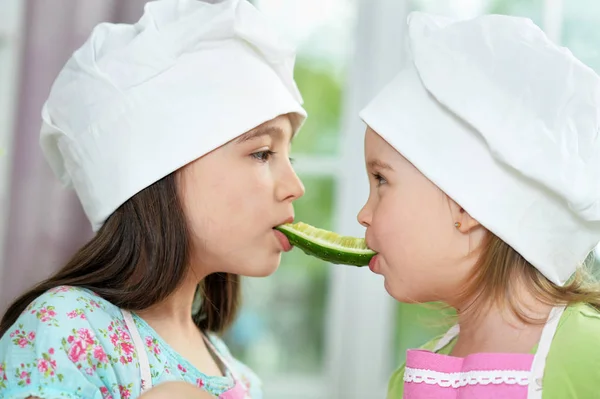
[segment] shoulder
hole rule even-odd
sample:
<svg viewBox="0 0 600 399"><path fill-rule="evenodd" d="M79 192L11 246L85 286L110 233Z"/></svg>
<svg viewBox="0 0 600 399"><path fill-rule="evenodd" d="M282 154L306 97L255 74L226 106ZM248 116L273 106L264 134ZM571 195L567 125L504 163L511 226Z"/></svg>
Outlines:
<svg viewBox="0 0 600 399"><path fill-rule="evenodd" d="M592 327L596 333L600 328L600 310L589 304L579 303L568 306L565 310L565 313L561 320L562 325L576 325L581 326L583 325L588 328Z"/></svg>
<svg viewBox="0 0 600 399"><path fill-rule="evenodd" d="M60 286L46 292L34 300L21 315L20 319L31 319L50 326L54 326L61 320L84 319L106 316L110 317L119 314L119 309L109 302L100 297L92 291L80 287Z"/></svg>
<svg viewBox="0 0 600 399"><path fill-rule="evenodd" d="M21 314L17 320L2 338L2 343L8 338L19 338L21 347L26 347L25 338L37 336L35 342L52 341L83 329L99 332L102 328L106 328L116 321L122 320L120 309L92 292L83 288L62 286L50 290L35 299Z"/></svg>
<svg viewBox="0 0 600 399"><path fill-rule="evenodd" d="M544 375L543 385L545 394L544 398L564 397L583 398L590 398L597 394L597 387L596 382L600 377L600 311L587 304L575 304L566 308L557 328L547 359ZM546 396L546 392L552 392L551 396Z"/></svg>
<svg viewBox="0 0 600 399"><path fill-rule="evenodd" d="M253 399L258 399L262 398L262 383L258 376L245 364L233 356L226 344L218 335L211 333L207 333L207 335L217 351L229 362L232 368L234 368L233 372L238 376L250 392Z"/></svg>
<svg viewBox="0 0 600 399"><path fill-rule="evenodd" d="M39 339L50 339L56 335L60 335L74 327L85 327L92 326L97 327L104 322L120 317L120 309L88 290L76 287L61 286L50 290L41 295L28 305L2 339L3 341L7 335L11 338L25 330L32 329L45 334Z"/></svg>
<svg viewBox="0 0 600 399"><path fill-rule="evenodd" d="M129 374L139 376L137 365L134 361L134 350L120 314L119 308L86 289L62 286L48 291L40 296L30 304L13 325L0 340L0 367L4 370L3 383L5 389L26 390L34 396L42 390L49 392L60 392L64 397L70 395L94 398L99 391L103 394L132 388L116 384L119 380L130 381ZM121 397L112 393L115 398Z"/></svg>
<svg viewBox="0 0 600 399"><path fill-rule="evenodd" d="M590 305L581 303L569 306L566 308L560 321L552 343L551 351L563 351L571 353L579 350L581 354L588 354L583 358L588 358L591 356L600 356L600 311Z"/></svg>

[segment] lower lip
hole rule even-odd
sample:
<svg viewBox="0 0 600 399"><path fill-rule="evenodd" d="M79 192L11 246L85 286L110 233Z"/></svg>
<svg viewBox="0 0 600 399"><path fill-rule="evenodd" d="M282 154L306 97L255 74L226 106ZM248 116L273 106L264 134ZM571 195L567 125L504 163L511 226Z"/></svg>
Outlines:
<svg viewBox="0 0 600 399"><path fill-rule="evenodd" d="M372 272L377 273L375 269L376 269L377 264L377 260L378 256L376 255L372 257L369 263L369 268Z"/></svg>
<svg viewBox="0 0 600 399"><path fill-rule="evenodd" d="M290 243L288 239L283 233L278 230L274 230L274 233L281 245L284 252L288 252L292 249L292 245Z"/></svg>

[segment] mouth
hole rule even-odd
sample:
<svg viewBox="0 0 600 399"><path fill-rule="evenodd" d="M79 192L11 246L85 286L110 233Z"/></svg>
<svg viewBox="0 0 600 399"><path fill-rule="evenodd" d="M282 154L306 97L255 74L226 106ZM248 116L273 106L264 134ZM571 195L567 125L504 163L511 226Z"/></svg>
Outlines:
<svg viewBox="0 0 600 399"><path fill-rule="evenodd" d="M365 235L365 243L367 247L377 253L379 253L379 251L374 248L369 244L371 244L367 235Z"/></svg>
<svg viewBox="0 0 600 399"><path fill-rule="evenodd" d="M275 226L272 228L275 228L279 226L284 224L293 223L294 221L294 216L291 216L287 218L279 223Z"/></svg>
<svg viewBox="0 0 600 399"><path fill-rule="evenodd" d="M276 237L280 243L281 247L284 252L289 252L293 247L290 242L288 238L281 232L279 231L274 228L284 224L293 223L295 217L291 216L279 223L274 227L273 226L273 231Z"/></svg>
<svg viewBox="0 0 600 399"><path fill-rule="evenodd" d="M273 231L280 244L283 251L285 252L289 252L293 247L290 242L288 238L281 232L277 230L273 229Z"/></svg>
<svg viewBox="0 0 600 399"><path fill-rule="evenodd" d="M371 271L376 274L380 274L379 272L378 261L378 257L379 251L372 247L371 248L367 234L365 234L365 243L369 249L373 250L376 254L376 255L372 257L370 261L368 266Z"/></svg>
<svg viewBox="0 0 600 399"><path fill-rule="evenodd" d="M374 273L378 274L377 261L378 255L376 255L372 257L369 263L369 269Z"/></svg>

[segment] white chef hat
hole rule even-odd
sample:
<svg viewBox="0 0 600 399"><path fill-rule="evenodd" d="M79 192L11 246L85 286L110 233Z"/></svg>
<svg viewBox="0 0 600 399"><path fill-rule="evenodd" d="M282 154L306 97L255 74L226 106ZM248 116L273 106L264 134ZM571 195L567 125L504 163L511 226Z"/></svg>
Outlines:
<svg viewBox="0 0 600 399"><path fill-rule="evenodd" d="M461 21L413 12L408 19L408 34L412 60L361 113L362 119L433 182L487 228L511 246L554 283L562 286L600 240L600 79L593 71L578 60L566 49L555 45L528 19L494 15Z"/></svg>
<svg viewBox="0 0 600 399"><path fill-rule="evenodd" d="M102 23L96 27L85 44L74 53L58 76L42 111L43 122L40 141L44 153L54 171L64 184L74 188L95 231L118 207L138 192L172 172L259 125L280 115L291 114L294 131L303 123L306 113L302 107L302 99L293 78L295 50L280 37L261 13L245 0L228 0L210 3L196 0L160 0L147 3L142 18L133 25Z"/></svg>

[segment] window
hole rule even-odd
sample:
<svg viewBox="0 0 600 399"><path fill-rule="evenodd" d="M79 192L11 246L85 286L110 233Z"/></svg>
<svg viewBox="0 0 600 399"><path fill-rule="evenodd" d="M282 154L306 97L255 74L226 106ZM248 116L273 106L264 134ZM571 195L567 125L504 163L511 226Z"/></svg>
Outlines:
<svg viewBox="0 0 600 399"><path fill-rule="evenodd" d="M564 1L562 5L562 27L560 35L563 45L567 46L578 58L591 67L598 73L600 73L600 31L598 27L600 23L600 2L589 0L580 0L576 1Z"/></svg>
<svg viewBox="0 0 600 399"><path fill-rule="evenodd" d="M304 99L304 104L309 116L292 145L294 165L306 188L306 195L295 203L296 220L331 230L334 226L341 139L343 93L346 85L349 56L351 49L355 5L353 1L341 0L322 1L318 0L255 0L254 4L279 24L290 40L299 43L294 76ZM306 255L298 249L284 255L279 269L272 277L265 279L244 279L244 303L238 319L226 338L232 352L262 376L266 397L307 398L322 397L327 388L326 373L327 310L331 284L330 267L323 262Z"/></svg>

